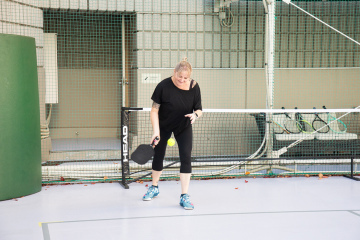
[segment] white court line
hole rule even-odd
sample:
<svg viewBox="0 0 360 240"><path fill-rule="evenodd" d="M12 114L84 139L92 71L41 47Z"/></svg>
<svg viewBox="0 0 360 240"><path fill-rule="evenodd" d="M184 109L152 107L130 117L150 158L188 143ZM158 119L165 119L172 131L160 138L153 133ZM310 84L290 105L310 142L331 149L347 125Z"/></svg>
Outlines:
<svg viewBox="0 0 360 240"><path fill-rule="evenodd" d="M49 227L50 224L73 223L96 222L106 221L127 220L145 219L149 219L174 218L180 218L187 217L185 218L194 217L220 216L243 215L267 214L287 214L291 213L295 214L300 213L332 213L337 212L350 213L360 217L360 214L356 213L360 210L314 210L310 211L281 211L259 212L249 212L227 213L204 214L183 215L179 215L159 216L133 217L118 218L100 219L81 220L71 221L65 221L43 222L42 227L44 240L51 240L50 236Z"/></svg>

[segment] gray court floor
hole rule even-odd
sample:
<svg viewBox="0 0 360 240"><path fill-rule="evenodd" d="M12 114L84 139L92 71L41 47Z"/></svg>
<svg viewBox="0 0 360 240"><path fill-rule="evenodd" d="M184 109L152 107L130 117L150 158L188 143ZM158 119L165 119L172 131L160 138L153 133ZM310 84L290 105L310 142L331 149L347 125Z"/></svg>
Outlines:
<svg viewBox="0 0 360 240"><path fill-rule="evenodd" d="M112 239L255 239L302 239L360 239L360 182L341 177L331 177L320 180L316 177L294 177L292 178L250 178L219 180L192 180L189 192L196 209L188 212L179 206L180 181L168 181L160 182L160 195L152 201L145 202L140 199L146 191L146 183L132 183L127 191L117 183L82 184L46 187L39 193L14 200L0 201L0 240L33 240Z"/></svg>

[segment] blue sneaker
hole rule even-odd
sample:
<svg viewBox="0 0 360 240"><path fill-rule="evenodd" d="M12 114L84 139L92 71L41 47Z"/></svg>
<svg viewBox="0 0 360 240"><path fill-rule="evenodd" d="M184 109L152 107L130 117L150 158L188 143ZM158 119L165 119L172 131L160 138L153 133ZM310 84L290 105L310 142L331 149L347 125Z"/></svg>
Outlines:
<svg viewBox="0 0 360 240"><path fill-rule="evenodd" d="M159 191L158 187L150 186L148 189L147 193L143 196L143 200L145 201L149 201L153 199L155 197L159 195Z"/></svg>
<svg viewBox="0 0 360 240"><path fill-rule="evenodd" d="M184 206L184 209L188 210L192 210L194 209L194 205L191 202L188 194L184 194L184 195L180 197L180 204L183 208Z"/></svg>

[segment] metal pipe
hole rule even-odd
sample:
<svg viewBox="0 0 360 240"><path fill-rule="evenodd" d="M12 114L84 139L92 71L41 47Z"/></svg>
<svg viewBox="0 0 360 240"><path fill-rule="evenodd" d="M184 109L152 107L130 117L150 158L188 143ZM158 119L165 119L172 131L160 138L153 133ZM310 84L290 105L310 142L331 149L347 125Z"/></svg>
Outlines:
<svg viewBox="0 0 360 240"><path fill-rule="evenodd" d="M122 85L121 83L122 89L122 106L125 107L126 102L126 98L125 94L126 94L125 88L126 84L126 75L125 70L126 72L125 63L126 59L125 50L125 16L123 13L122 18Z"/></svg>

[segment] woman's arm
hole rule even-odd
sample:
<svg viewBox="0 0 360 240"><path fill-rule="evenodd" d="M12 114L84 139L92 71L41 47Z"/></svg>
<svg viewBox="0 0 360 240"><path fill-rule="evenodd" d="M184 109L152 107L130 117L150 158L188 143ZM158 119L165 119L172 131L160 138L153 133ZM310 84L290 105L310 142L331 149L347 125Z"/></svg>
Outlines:
<svg viewBox="0 0 360 240"><path fill-rule="evenodd" d="M197 110L193 113L196 113L198 118L202 116L202 110Z"/></svg>
<svg viewBox="0 0 360 240"><path fill-rule="evenodd" d="M150 144L153 143L154 139L157 137L159 137L159 140L154 142L156 146L160 140L160 135L159 118L159 112L160 104L153 102L152 109L151 107L150 117L153 130L153 136L152 136Z"/></svg>
<svg viewBox="0 0 360 240"><path fill-rule="evenodd" d="M191 124L193 124L197 118L201 117L202 115L202 110L197 110L192 113L185 115L185 117L189 117L191 122Z"/></svg>
<svg viewBox="0 0 360 240"><path fill-rule="evenodd" d="M196 88L197 92L195 98L195 102L194 109L196 109L193 114L195 115L195 119L191 118L192 122L193 123L196 119L201 117L203 113L202 112L201 95L200 87L197 84L197 90Z"/></svg>

